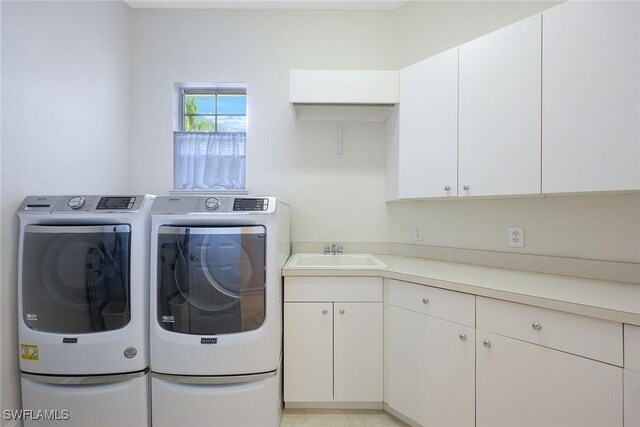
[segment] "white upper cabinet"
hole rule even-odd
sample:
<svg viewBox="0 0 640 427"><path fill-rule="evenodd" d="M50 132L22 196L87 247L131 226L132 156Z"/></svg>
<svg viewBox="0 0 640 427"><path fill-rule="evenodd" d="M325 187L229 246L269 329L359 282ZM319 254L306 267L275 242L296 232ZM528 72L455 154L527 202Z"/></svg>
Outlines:
<svg viewBox="0 0 640 427"><path fill-rule="evenodd" d="M542 192L554 193L640 189L640 2L568 2L544 11L543 62L543 73Z"/></svg>
<svg viewBox="0 0 640 427"><path fill-rule="evenodd" d="M482 196L540 194L541 188L541 15L536 15L460 46L459 67L459 167L458 195L463 196Z"/></svg>
<svg viewBox="0 0 640 427"><path fill-rule="evenodd" d="M398 103L398 71L358 70L290 70L290 83L289 98L294 110L296 119L300 121L366 121L378 122L385 121L393 109L394 105Z"/></svg>
<svg viewBox="0 0 640 427"><path fill-rule="evenodd" d="M456 47L400 70L399 151L398 156L398 198L419 198L457 196L457 132L458 84L458 48Z"/></svg>

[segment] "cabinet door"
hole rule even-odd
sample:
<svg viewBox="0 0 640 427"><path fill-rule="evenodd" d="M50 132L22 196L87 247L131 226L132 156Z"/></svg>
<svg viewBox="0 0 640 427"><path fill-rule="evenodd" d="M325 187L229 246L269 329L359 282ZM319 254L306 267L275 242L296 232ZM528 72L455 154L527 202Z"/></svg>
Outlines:
<svg viewBox="0 0 640 427"><path fill-rule="evenodd" d="M321 402L333 400L333 303L284 303L284 401L289 402Z"/></svg>
<svg viewBox="0 0 640 427"><path fill-rule="evenodd" d="M629 370L624 370L624 427L640 427L640 372L637 372Z"/></svg>
<svg viewBox="0 0 640 427"><path fill-rule="evenodd" d="M389 334L388 343L389 349L388 378L389 390L388 403L391 408L410 418L417 423L427 426L473 426L475 422L475 329L396 307L389 306Z"/></svg>
<svg viewBox="0 0 640 427"><path fill-rule="evenodd" d="M383 398L383 330L382 303L336 303L334 305L334 371L333 375L334 387L334 400L352 402L362 401L371 402L381 402Z"/></svg>
<svg viewBox="0 0 640 427"><path fill-rule="evenodd" d="M547 193L640 189L640 183L640 74L640 5L637 1L621 2L568 2L544 11L543 86L542 192Z"/></svg>
<svg viewBox="0 0 640 427"><path fill-rule="evenodd" d="M459 196L467 196L534 194L541 192L541 15L536 15L460 46L459 95Z"/></svg>
<svg viewBox="0 0 640 427"><path fill-rule="evenodd" d="M423 332L425 341L424 352L421 359L424 366L425 374L423 381L425 388L422 394L422 417L417 421L426 426L475 426L475 329L436 318L425 316Z"/></svg>
<svg viewBox="0 0 640 427"><path fill-rule="evenodd" d="M499 426L564 426L623 426L623 381L621 368L540 346L482 331L477 329L476 426Z"/></svg>
<svg viewBox="0 0 640 427"><path fill-rule="evenodd" d="M399 198L445 197L457 195L457 145L458 93L458 48L456 47L400 70L399 157Z"/></svg>
<svg viewBox="0 0 640 427"><path fill-rule="evenodd" d="M393 306L389 306L389 318L387 343L388 349L388 405L393 409L416 422L421 422L422 415L423 393L425 386L424 380L426 372L423 356L426 354L423 328L426 316L422 314Z"/></svg>

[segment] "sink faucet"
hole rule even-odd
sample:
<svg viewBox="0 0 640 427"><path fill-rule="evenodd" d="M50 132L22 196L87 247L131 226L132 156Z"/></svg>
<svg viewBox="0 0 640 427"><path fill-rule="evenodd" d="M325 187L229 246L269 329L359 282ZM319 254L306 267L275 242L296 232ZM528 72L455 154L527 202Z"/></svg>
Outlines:
<svg viewBox="0 0 640 427"><path fill-rule="evenodd" d="M329 254L336 255L342 255L343 253L343 249L341 245L338 245L334 243L330 246L328 245L324 246L324 253L325 255Z"/></svg>

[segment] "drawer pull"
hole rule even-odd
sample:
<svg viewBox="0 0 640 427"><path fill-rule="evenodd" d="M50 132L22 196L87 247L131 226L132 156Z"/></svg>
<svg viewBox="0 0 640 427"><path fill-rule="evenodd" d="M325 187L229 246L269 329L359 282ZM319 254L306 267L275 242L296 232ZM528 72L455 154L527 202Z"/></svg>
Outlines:
<svg viewBox="0 0 640 427"><path fill-rule="evenodd" d="M339 312L341 315L345 314L345 310L344 309L340 309L342 310L339 310Z"/></svg>
<svg viewBox="0 0 640 427"><path fill-rule="evenodd" d="M483 346L487 348L490 348L491 346L491 342L487 340L484 340L483 342Z"/></svg>
<svg viewBox="0 0 640 427"><path fill-rule="evenodd" d="M542 328L540 323L538 322L533 322L531 326L534 330L538 331L542 330L540 329Z"/></svg>
<svg viewBox="0 0 640 427"><path fill-rule="evenodd" d="M327 309L323 309L322 312L323 315L326 315L328 313Z"/></svg>
<svg viewBox="0 0 640 427"><path fill-rule="evenodd" d="M467 337L466 334L461 334L463 333L459 334L459 339L462 341L466 341Z"/></svg>
<svg viewBox="0 0 640 427"><path fill-rule="evenodd" d="M423 298L422 301L424 304L428 304L429 303L429 299L427 298Z"/></svg>

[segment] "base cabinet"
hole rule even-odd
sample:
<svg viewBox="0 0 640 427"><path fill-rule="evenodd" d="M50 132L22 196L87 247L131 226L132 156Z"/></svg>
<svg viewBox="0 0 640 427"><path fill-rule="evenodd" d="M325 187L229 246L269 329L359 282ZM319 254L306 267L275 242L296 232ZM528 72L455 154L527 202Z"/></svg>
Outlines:
<svg viewBox="0 0 640 427"><path fill-rule="evenodd" d="M473 426L475 419L475 332L473 328L422 314L391 305L389 309L389 365L388 404L390 408L408 417L416 423L426 426Z"/></svg>
<svg viewBox="0 0 640 427"><path fill-rule="evenodd" d="M309 303L284 303L284 322L284 401L329 401L333 399L333 303L313 302Z"/></svg>
<svg viewBox="0 0 640 427"><path fill-rule="evenodd" d="M624 427L640 427L640 372L637 372L625 369L624 374Z"/></svg>
<svg viewBox="0 0 640 427"><path fill-rule="evenodd" d="M384 399L382 395L383 383L383 337L382 333L383 317L382 303L336 303L334 305L334 334L333 377L334 391L333 400L345 402L380 402Z"/></svg>
<svg viewBox="0 0 640 427"><path fill-rule="evenodd" d="M284 327L284 400L287 407L306 407L381 408L383 399L383 327L382 282L381 278L341 278L297 277L285 280Z"/></svg>
<svg viewBox="0 0 640 427"><path fill-rule="evenodd" d="M560 426L564 427L603 426L623 426L623 372L621 368L507 337L477 330L476 354L476 425L489 427L502 426Z"/></svg>

